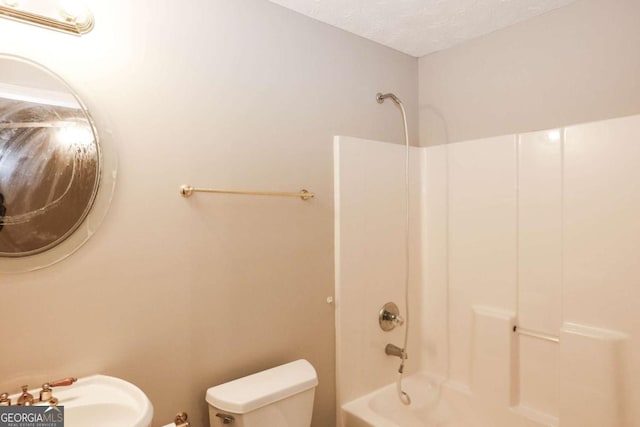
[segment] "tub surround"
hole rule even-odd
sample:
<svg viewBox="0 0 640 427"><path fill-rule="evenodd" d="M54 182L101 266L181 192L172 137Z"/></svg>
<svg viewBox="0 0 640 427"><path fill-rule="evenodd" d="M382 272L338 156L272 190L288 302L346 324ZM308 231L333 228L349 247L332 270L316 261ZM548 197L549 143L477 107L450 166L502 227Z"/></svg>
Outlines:
<svg viewBox="0 0 640 427"><path fill-rule="evenodd" d="M639 272L636 260L638 224L634 219L639 210L638 171L632 164L639 154L640 117L633 116L520 135L464 142L428 149L431 182L424 185L442 187L428 198L424 233L434 238L426 240L425 303L427 348L450 348L450 355L434 356L424 351L423 367L436 367L435 372L472 391L481 390L483 399L493 394L492 404L516 409L528 418L560 426L636 426L639 415L634 404L639 395L637 356L640 344L634 338L640 331L631 301L637 301L640 295L633 283ZM509 313L517 326L557 338L559 343L530 336L505 334L511 324L506 317L503 326L478 331L483 322L476 306L481 305L484 313ZM479 333L495 340L489 351L477 346ZM447 317L428 314L443 305L451 308ZM495 377L481 379L485 368L489 368ZM513 351L496 350L508 343ZM440 325L448 325L449 335ZM447 235L438 234L444 226ZM478 361L486 366L478 370Z"/></svg>
<svg viewBox="0 0 640 427"><path fill-rule="evenodd" d="M448 426L491 426L632 427L640 420L640 408L633 404L640 398L640 340L640 328L635 309L640 293L637 286L640 225L637 220L640 209L640 173L636 164L640 154L640 115L526 134L505 136L417 149L412 154L420 169L422 202L421 219L421 249L415 247L411 257L424 260L418 286L411 293L419 300L419 318L413 317L413 328L421 328L419 348L410 348L409 370L423 372L434 384L442 383L444 403L452 399L476 415L476 424L466 424L451 412ZM360 298L387 297L402 290L391 280L361 280L388 257L395 266L385 246L365 231L378 228L393 233L386 216L377 214L383 201L372 197L357 204L338 204L341 218L359 218L362 232L348 240L338 240L343 258L357 248L367 247L367 259L376 260L372 265L357 262L336 271L350 273L337 287L339 336L355 335L352 304L363 304L350 294L360 292ZM395 380L392 362L378 355L375 343L388 337L375 330L376 322L362 312L360 336L339 346L338 363L354 356L380 361L373 373L365 368L347 371L348 384L338 378L340 405L355 401L351 382L369 386L359 397L378 390L371 378L384 374L388 384ZM399 146L361 141L349 156L340 156L340 171L352 171L357 182L368 182L360 177L380 175L382 164L374 159L392 159L402 153ZM395 184L396 198L402 195L401 181L390 178L402 172L402 163L388 160L386 178ZM339 200L350 199L359 188L340 174ZM348 404L346 419L358 416L357 403ZM390 426L409 426L386 414ZM378 394L363 399L370 403L380 399Z"/></svg>
<svg viewBox="0 0 640 427"><path fill-rule="evenodd" d="M386 302L393 301L399 306L401 316L406 317L404 294L404 240L405 214L404 181L404 146L350 137L337 136L334 140L335 229L336 249L336 357L338 402L347 402L395 380L400 362L399 358L385 354L385 346L390 343L402 347L404 336L404 326L385 333L380 327L378 316L380 309ZM408 320L411 328L408 349L407 372L415 372L419 358L420 310L418 294L420 287L420 269L418 259L414 258L410 274L411 316ZM411 147L411 194L411 218L418 218L420 214L419 174L421 157L419 148ZM420 244L419 223L414 221L410 225L410 249L415 254Z"/></svg>

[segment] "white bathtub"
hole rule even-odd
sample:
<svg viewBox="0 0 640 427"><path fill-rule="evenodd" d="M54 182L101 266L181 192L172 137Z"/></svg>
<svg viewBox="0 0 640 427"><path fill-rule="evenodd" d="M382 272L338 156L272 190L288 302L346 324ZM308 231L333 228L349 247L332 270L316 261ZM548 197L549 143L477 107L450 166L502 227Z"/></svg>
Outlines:
<svg viewBox="0 0 640 427"><path fill-rule="evenodd" d="M452 411L448 403L442 398L442 394L436 384L423 374L416 374L403 379L403 388L411 398L412 404L408 406L403 405L398 399L395 384L391 384L362 397L343 405L343 413L344 427L430 427L451 426Z"/></svg>
<svg viewBox="0 0 640 427"><path fill-rule="evenodd" d="M441 386L430 377L424 374L415 374L403 379L403 389L410 395L412 403L408 406L402 405L397 396L395 383L391 384L343 405L342 410L343 427L549 427L558 425L557 418L551 418L522 407L499 408L490 404L482 403L482 399L474 398L468 389L456 387L448 383Z"/></svg>

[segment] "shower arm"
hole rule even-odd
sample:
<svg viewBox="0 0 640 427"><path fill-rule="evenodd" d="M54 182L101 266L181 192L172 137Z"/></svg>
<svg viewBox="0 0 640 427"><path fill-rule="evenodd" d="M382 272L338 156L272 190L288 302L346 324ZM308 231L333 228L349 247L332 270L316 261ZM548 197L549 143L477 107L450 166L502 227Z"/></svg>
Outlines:
<svg viewBox="0 0 640 427"><path fill-rule="evenodd" d="M409 145L408 136L408 129L407 125L406 112L404 106L402 102L395 94L391 93L376 93L376 101L380 104L384 103L385 99L389 98L399 107L401 111L404 129L405 142L408 148Z"/></svg>
<svg viewBox="0 0 640 427"><path fill-rule="evenodd" d="M398 97L392 93L388 93L384 94L380 93L377 93L376 98L377 102L381 104L383 103L385 99L390 98L394 101L393 102L400 106L402 105L402 103Z"/></svg>

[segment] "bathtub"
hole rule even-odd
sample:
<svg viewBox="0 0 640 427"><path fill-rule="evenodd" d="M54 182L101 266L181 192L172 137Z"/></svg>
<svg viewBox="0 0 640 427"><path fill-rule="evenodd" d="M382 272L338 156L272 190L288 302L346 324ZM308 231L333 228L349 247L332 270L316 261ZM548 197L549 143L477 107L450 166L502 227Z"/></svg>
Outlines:
<svg viewBox="0 0 640 427"><path fill-rule="evenodd" d="M342 405L342 427L556 427L558 423L557 418L550 418L529 409L517 406L513 407L501 408L482 402L482 399L472 395L468 388L447 382L437 381L432 377L421 373L406 377L403 381L403 389L411 396L412 405L406 406L399 401L396 392L396 384L391 384L364 396Z"/></svg>
<svg viewBox="0 0 640 427"><path fill-rule="evenodd" d="M424 374L415 374L404 378L403 383L403 388L411 398L412 404L408 406L403 405L398 399L395 384L391 384L362 397L343 405L343 427L429 427L452 426L452 417L455 412L451 410L451 406L442 395L443 388L438 386L436 382Z"/></svg>

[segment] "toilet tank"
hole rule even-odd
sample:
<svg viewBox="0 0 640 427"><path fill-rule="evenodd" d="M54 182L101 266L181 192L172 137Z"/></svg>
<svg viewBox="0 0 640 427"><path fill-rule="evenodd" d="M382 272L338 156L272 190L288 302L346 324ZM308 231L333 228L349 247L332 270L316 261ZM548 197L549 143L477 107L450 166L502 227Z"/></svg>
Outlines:
<svg viewBox="0 0 640 427"><path fill-rule="evenodd" d="M232 427L309 427L311 423L315 388L318 383L316 371L308 361L301 359L295 361L228 382L208 389L206 395L209 411L210 427L218 427L228 425Z"/></svg>

